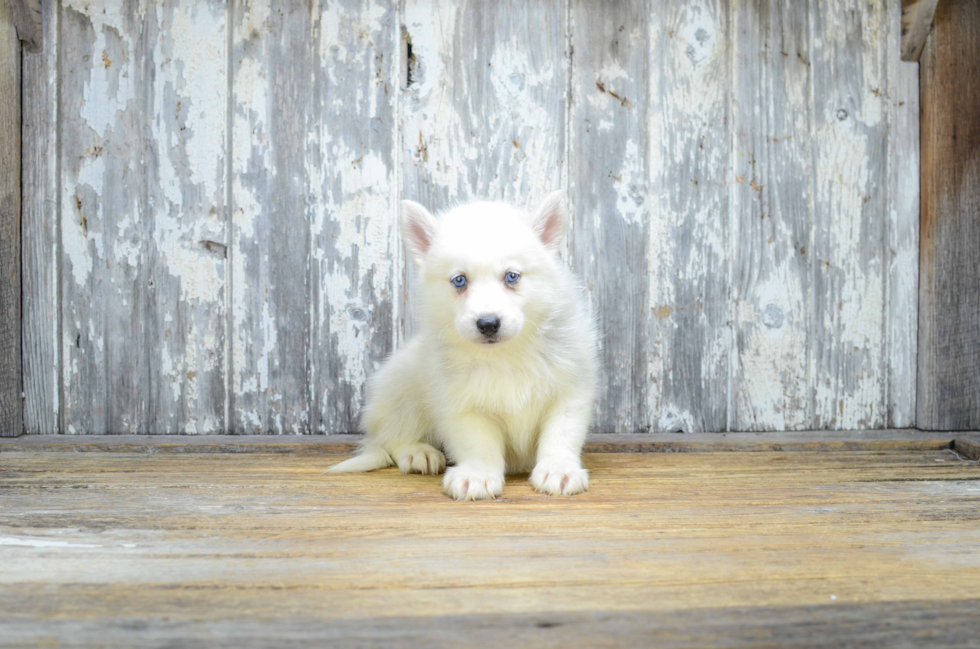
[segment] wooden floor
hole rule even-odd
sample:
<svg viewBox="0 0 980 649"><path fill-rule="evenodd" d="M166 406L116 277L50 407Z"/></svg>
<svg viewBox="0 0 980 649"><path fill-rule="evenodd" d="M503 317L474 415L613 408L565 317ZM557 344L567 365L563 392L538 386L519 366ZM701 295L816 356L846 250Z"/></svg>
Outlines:
<svg viewBox="0 0 980 649"><path fill-rule="evenodd" d="M313 644L527 645L764 646L980 646L980 464L939 443L931 445L866 445L859 450L686 453L590 453L591 491L579 497L553 498L534 494L523 476L511 477L498 501L456 504L442 495L438 477L404 476L391 469L368 474L326 474L323 469L344 456L324 446L241 453L200 453L176 446L151 452L98 452L0 445L0 646L170 645L283 646Z"/></svg>

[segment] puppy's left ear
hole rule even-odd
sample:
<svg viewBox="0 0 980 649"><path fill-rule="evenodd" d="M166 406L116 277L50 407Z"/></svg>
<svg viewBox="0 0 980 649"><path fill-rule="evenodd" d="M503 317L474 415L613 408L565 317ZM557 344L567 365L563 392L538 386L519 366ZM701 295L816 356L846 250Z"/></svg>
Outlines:
<svg viewBox="0 0 980 649"><path fill-rule="evenodd" d="M564 190L558 190L547 195L536 210L532 222L532 228L547 248L556 251L564 236L567 225L567 215L564 197Z"/></svg>

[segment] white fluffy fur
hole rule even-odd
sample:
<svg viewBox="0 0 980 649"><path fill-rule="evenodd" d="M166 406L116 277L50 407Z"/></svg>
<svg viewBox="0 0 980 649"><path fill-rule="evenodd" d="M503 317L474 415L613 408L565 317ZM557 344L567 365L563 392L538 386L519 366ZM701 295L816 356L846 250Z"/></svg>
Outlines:
<svg viewBox="0 0 980 649"><path fill-rule="evenodd" d="M436 220L421 204L403 202L402 228L408 246L421 270L422 330L370 379L362 425L369 436L357 456L332 467L330 471L366 471L395 464L404 472L435 474L445 470L443 450L455 464L447 470L443 482L446 493L459 501L493 498L502 494L505 473L530 472L530 482L537 491L553 495L581 493L588 488L588 475L581 463L581 451L591 418L596 389L596 338L582 293L556 252L565 231L566 217L560 191L549 195L534 214L525 214L505 204L485 202L457 207ZM489 338L476 329L476 319L490 315L500 318L500 331ZM458 290L451 281L457 274L466 276L467 287ZM520 273L520 280L511 286L504 279L509 271Z"/></svg>

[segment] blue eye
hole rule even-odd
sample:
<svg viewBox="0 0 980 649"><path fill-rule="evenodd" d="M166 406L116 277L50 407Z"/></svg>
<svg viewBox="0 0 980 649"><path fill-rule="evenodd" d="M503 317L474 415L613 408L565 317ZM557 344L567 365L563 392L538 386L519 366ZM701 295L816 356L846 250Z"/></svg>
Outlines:
<svg viewBox="0 0 980 649"><path fill-rule="evenodd" d="M467 285L467 280L464 275L460 274L452 278L451 281L454 286L458 288L463 288Z"/></svg>
<svg viewBox="0 0 980 649"><path fill-rule="evenodd" d="M506 283L512 285L517 283L521 279L521 274L513 271L508 271L505 275L504 279Z"/></svg>

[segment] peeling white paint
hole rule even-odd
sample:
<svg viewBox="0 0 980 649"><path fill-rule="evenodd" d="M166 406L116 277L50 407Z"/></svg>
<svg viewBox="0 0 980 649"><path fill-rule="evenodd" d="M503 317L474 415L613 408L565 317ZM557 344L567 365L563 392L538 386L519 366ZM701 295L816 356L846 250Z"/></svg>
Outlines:
<svg viewBox="0 0 980 649"><path fill-rule="evenodd" d="M98 3L84 2L80 3L67 0L64 4L65 9L73 9L85 15L91 22L96 37L92 47L94 55L90 62L89 79L84 89L85 95L81 105L80 116L95 132L100 138L105 138L109 130L113 128L120 113L131 109L135 97L134 76L132 68L124 67L125 63L132 65L132 61L124 62L110 57L115 56L106 39L107 30L111 30L124 43L127 53L133 52L133 43L124 24L123 0L103 0Z"/></svg>
<svg viewBox="0 0 980 649"><path fill-rule="evenodd" d="M747 421L760 428L847 427L908 424L914 416L917 159L888 149L917 128L917 103L898 110L908 72L897 65L896 5L854 5L855 13L778 7L765 48L742 3L728 11L710 0L692 0L622 26L615 49L606 30L607 7L565 34L565 5L530 5L484 25L475 4L408 1L396 10L382 1L349 6L316 0L309 15L282 18L268 0L235 7L231 58L227 51L226 4L140 4L141 21L169 22L144 48L117 0L66 1L64 7L92 20L91 40L63 51L93 53L80 68L80 96L66 97L78 110L68 127L83 151L63 151L61 249L67 297L59 346L68 432L88 433L87 400L104 400L105 385L80 394L95 356L112 357L120 323L149 304L139 291L154 279L161 339L150 369L162 426L200 433L227 429L224 411L208 406L225 367L231 366L232 423L243 431L305 432L332 408L356 419L365 381L380 360L375 337L382 307L397 315L412 302L395 221L398 195L425 200L434 211L473 197L507 199L528 207L567 178L572 196L602 198L579 218L569 246L609 227L645 233L638 249L646 268L605 245L588 248L578 260L594 302L616 301L600 278L646 280L629 300L640 309L621 318L606 345L614 370L647 382L624 421L664 429L698 430L730 381L729 421ZM280 132L282 80L272 79L281 20L310 20L310 96L309 129L293 144ZM282 148L294 146L309 168L290 168L289 191L302 195L308 211L288 219L311 244L309 276L274 286L275 251L268 249L268 232L288 220L268 207ZM768 66L758 81L778 90L781 121L763 100L735 106L741 66L739 43ZM786 161L752 177L746 151L797 147ZM411 86L402 90L399 44L404 23L416 62ZM310 321L303 359L284 359L285 344L294 350L290 318ZM565 132L579 132L579 108L589 110L588 145L566 158ZM276 312L280 291L308 294L310 307L299 314ZM225 232L226 139L231 129L231 232ZM147 183L120 200L118 170L123 155L133 155L126 183ZM307 384L286 387L283 364L306 363ZM596 36L570 60L567 46L594 27ZM136 134L144 138L146 160L124 146ZM788 186L800 187L800 204L780 205ZM140 426L138 407L113 421ZM297 409L292 389L322 411ZM234 97L227 97L229 59L234 67ZM139 168L151 161L158 176L145 178ZM86 311L83 300L113 299ZM891 155L887 175L881 174L883 150ZM136 53L152 57L149 76ZM798 30L782 23L789 15L802 22ZM719 283L731 289L717 305ZM779 53L776 40L798 46Z"/></svg>

